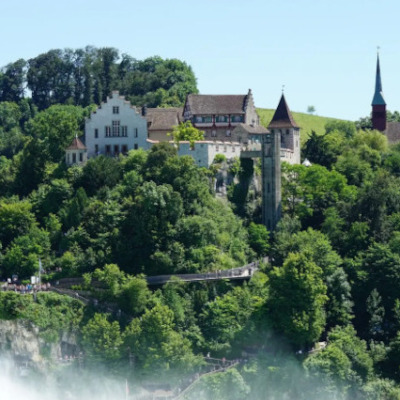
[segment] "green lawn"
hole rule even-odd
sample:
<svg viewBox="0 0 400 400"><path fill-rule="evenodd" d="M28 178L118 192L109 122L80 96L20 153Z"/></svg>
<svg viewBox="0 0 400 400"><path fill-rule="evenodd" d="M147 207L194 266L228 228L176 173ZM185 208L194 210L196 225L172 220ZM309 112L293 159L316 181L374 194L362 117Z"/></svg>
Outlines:
<svg viewBox="0 0 400 400"><path fill-rule="evenodd" d="M301 130L300 132L301 136L301 144L304 144L313 129L317 134L323 134L325 125L328 121L337 120L334 118L324 117L312 115L304 113L292 112L293 117L296 123L300 126ZM267 127L273 116L275 110L271 109L262 109L258 108L257 111L260 117L260 121L262 125Z"/></svg>

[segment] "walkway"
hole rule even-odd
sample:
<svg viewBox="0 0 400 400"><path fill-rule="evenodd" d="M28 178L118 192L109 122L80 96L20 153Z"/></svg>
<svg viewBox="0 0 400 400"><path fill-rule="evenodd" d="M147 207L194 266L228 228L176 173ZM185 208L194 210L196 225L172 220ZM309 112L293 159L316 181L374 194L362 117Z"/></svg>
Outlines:
<svg viewBox="0 0 400 400"><path fill-rule="evenodd" d="M185 282L208 281L214 281L226 279L231 280L244 280L249 279L253 276L255 272L259 270L260 261L256 261L240 267L227 270L221 270L213 272L194 274L175 274L151 276L145 277L149 286L162 285L168 282L170 282L177 278ZM84 282L83 278L63 278L52 284L58 288L68 288L74 285L82 285ZM92 282L93 285L101 287L98 282ZM261 262L268 262L268 258L266 256Z"/></svg>
<svg viewBox="0 0 400 400"><path fill-rule="evenodd" d="M178 278L185 282L208 281L220 280L224 279L233 280L240 280L249 279L253 276L254 272L258 271L259 267L259 261L256 261L241 267L227 270L221 270L214 272L203 273L195 274L183 274L150 276L146 278L148 285L161 285L171 281L175 278Z"/></svg>
<svg viewBox="0 0 400 400"><path fill-rule="evenodd" d="M209 358L205 358L208 364L212 367L212 371L207 371L200 374L196 374L194 378L189 381L187 386L177 395L172 399L175 400L183 399L186 394L194 388L194 386L198 384L201 378L212 375L216 373L226 372L225 371L238 365L241 362L238 360L231 360L231 361L223 359L216 359L207 357Z"/></svg>

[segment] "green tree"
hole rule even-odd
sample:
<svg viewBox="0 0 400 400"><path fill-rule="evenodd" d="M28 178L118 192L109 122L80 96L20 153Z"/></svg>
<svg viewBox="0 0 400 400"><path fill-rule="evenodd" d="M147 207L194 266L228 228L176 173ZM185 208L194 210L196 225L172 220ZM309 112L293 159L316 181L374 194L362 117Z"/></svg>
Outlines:
<svg viewBox="0 0 400 400"><path fill-rule="evenodd" d="M265 256L268 254L270 246L269 243L269 233L265 226L260 224L256 224L251 222L248 229L249 235L249 244L256 253L257 255L261 256Z"/></svg>
<svg viewBox="0 0 400 400"><path fill-rule="evenodd" d="M2 201L0 204L0 242L6 247L12 240L18 236L26 234L35 224L35 220L34 216L31 212L32 206L28 201L21 201L9 202Z"/></svg>
<svg viewBox="0 0 400 400"><path fill-rule="evenodd" d="M269 297L267 301L267 314L275 330L284 334L293 345L302 347L311 345L318 340L325 326L325 317L324 306L328 299L326 295L327 288L323 281L323 270L311 261L303 254L292 254L291 252L285 261L282 268L275 267L269 274L270 290Z"/></svg>
<svg viewBox="0 0 400 400"><path fill-rule="evenodd" d="M192 148L193 150L195 141L203 140L204 136L204 131L200 131L200 130L194 127L190 121L185 121L187 122L182 122L178 125L173 127L173 130L171 134L176 145L179 146L179 143L183 141L189 141L191 150Z"/></svg>
<svg viewBox="0 0 400 400"><path fill-rule="evenodd" d="M119 323L117 321L109 322L107 314L102 314L96 313L87 323L82 329L82 342L87 355L89 359L95 362L100 361L111 361L119 359L121 354L121 347L123 343L123 340L121 335Z"/></svg>
<svg viewBox="0 0 400 400"><path fill-rule="evenodd" d="M143 275L132 276L128 275L126 281L120 285L120 292L118 298L118 303L123 311L130 314L137 315L145 311L148 305L151 298L151 292L148 287L146 279Z"/></svg>
<svg viewBox="0 0 400 400"><path fill-rule="evenodd" d="M137 362L145 372L165 372L173 368L188 371L199 362L193 354L189 340L182 337L179 333L174 330L173 313L167 306L157 305L150 310L147 310L140 319L136 318L128 326L124 333L125 341L125 345L129 347L134 355Z"/></svg>
<svg viewBox="0 0 400 400"><path fill-rule="evenodd" d="M25 92L25 88L26 60L20 59L16 61L7 65L1 69L0 82L0 102L6 102L8 101L13 102L19 102L24 96Z"/></svg>
<svg viewBox="0 0 400 400"><path fill-rule="evenodd" d="M16 273L21 279L26 279L38 272L38 260L40 256L46 262L48 258L50 250L50 242L48 232L41 230L33 226L27 234L16 237L10 244L5 253L3 261L3 271L9 276Z"/></svg>
<svg viewBox="0 0 400 400"><path fill-rule="evenodd" d="M117 184L121 177L121 171L119 163L117 159L104 156L103 155L90 159L84 167L80 181L81 187L85 190L88 195L94 195L96 191L105 186L112 188Z"/></svg>
<svg viewBox="0 0 400 400"><path fill-rule="evenodd" d="M42 157L48 157L50 161L59 162L65 155L65 149L71 142L74 137L79 133L84 120L84 110L80 107L61 105L54 105L39 113L31 120L27 123L26 128L27 132L40 143L42 150Z"/></svg>

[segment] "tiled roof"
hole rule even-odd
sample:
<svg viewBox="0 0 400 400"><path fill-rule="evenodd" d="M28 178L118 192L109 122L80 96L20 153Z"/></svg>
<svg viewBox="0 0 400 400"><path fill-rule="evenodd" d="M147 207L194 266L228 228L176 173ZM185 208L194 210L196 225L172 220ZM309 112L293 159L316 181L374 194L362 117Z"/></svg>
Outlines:
<svg viewBox="0 0 400 400"><path fill-rule="evenodd" d="M69 147L68 146L66 150L86 150L86 147L78 137L76 136L73 140Z"/></svg>
<svg viewBox="0 0 400 400"><path fill-rule="evenodd" d="M148 131L165 130L171 130L173 126L177 125L183 120L182 116L183 110L182 108L147 108L147 113L145 117L149 124Z"/></svg>
<svg viewBox="0 0 400 400"><path fill-rule="evenodd" d="M295 122L288 106L285 99L284 95L282 94L280 101L273 117L268 127L269 128L299 128Z"/></svg>
<svg viewBox="0 0 400 400"><path fill-rule="evenodd" d="M390 144L395 144L400 142L400 123L398 122L387 122L387 127L385 131L385 135L387 136L388 142Z"/></svg>
<svg viewBox="0 0 400 400"><path fill-rule="evenodd" d="M187 96L186 105L190 107L190 111L193 115L236 114L244 114L244 108L247 95L208 95L190 94Z"/></svg>
<svg viewBox="0 0 400 400"><path fill-rule="evenodd" d="M249 125L241 123L234 129L233 133L234 132L237 130L244 131L250 134L264 134L269 132L268 129L260 125L256 126Z"/></svg>

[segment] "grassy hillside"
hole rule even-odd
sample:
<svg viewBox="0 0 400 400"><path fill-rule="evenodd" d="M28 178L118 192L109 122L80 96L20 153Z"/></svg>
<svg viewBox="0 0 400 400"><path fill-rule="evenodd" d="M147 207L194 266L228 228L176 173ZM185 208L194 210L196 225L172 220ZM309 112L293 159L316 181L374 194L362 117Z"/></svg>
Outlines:
<svg viewBox="0 0 400 400"><path fill-rule="evenodd" d="M301 143L304 144L312 130L313 130L318 134L323 134L325 125L329 121L335 120L334 118L324 117L312 115L304 113L292 112L293 117L296 122L301 128ZM275 111L276 110L270 109L262 109L258 108L257 111L260 117L261 123L263 126L267 126L271 120Z"/></svg>

